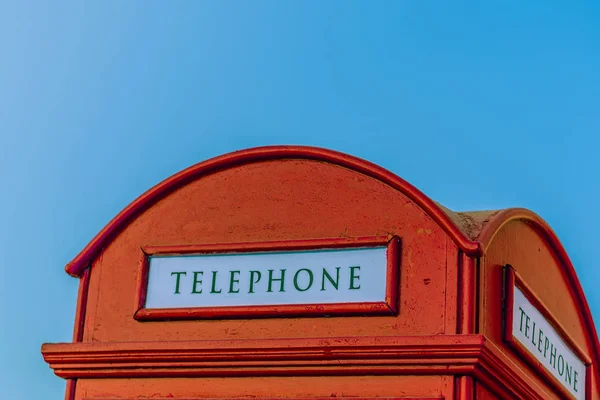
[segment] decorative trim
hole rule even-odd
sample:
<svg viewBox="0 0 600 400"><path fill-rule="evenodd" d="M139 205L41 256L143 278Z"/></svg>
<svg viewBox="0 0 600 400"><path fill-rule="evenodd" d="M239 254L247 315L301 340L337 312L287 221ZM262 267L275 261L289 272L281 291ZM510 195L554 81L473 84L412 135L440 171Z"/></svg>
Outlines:
<svg viewBox="0 0 600 400"><path fill-rule="evenodd" d="M271 160L297 159L319 161L341 166L360 173L380 181L404 194L433 219L453 240L465 253L471 256L478 256L482 254L480 244L469 239L449 217L436 203L410 184L396 175L381 167L362 159L338 152L321 148L304 146L269 146L254 148L235 152L216 157L200 163L183 170L160 183L143 194L131 203L109 222L92 240L65 268L68 273L73 276L79 276L87 266L99 253L120 232L136 217L151 206L177 189L198 178L237 166Z"/></svg>
<svg viewBox="0 0 600 400"><path fill-rule="evenodd" d="M292 339L225 340L209 341L131 342L71 343L61 344L44 344L42 354L58 376L66 378L94 378L124 376L135 377L193 376L335 375L406 373L415 374L444 374L467 373L473 370L473 363L480 353L484 341L482 337L470 335L442 336L417 337L371 337Z"/></svg>
<svg viewBox="0 0 600 400"><path fill-rule="evenodd" d="M518 340L514 340L513 333L514 289L516 287L520 289L525 296L542 315L546 320L557 332L567 345L584 364L586 368L585 396L586 400L591 399L591 393L592 389L590 376L591 376L590 370L591 360L575 342L572 337L558 321L551 312L514 269L511 265L504 266L505 278L505 290L503 324L504 328L503 337L508 346L524 359L529 366L541 376L549 384L563 396L567 398L574 398L545 367L540 365L540 361L535 358Z"/></svg>
<svg viewBox="0 0 600 400"><path fill-rule="evenodd" d="M525 373L515 372L520 369L496 346L480 335L435 335L437 336L285 339L148 342L105 342L46 344L42 347L43 357L58 376L65 378L125 378L279 376L344 376L367 375L419 375L470 376L497 392L534 400L545 400L544 395L535 390L533 381Z"/></svg>
<svg viewBox="0 0 600 400"><path fill-rule="evenodd" d="M391 315L398 313L400 254L400 238L381 236L349 239L318 239L312 240L225 244L170 246L147 246L142 248L139 261L140 269L137 285L134 318L139 321L160 320L182 320L228 318L289 317L335 315L364 315L368 314ZM190 254L241 253L304 250L373 247L376 246L387 246L387 261L385 301L379 302L349 303L283 305L249 306L239 306L149 309L145 308L148 280L149 261L148 257L154 255L171 255Z"/></svg>

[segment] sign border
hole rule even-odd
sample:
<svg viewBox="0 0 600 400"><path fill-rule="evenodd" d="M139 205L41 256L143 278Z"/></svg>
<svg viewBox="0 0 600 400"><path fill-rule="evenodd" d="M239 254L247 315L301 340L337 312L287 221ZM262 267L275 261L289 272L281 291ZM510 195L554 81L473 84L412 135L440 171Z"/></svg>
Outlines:
<svg viewBox="0 0 600 400"><path fill-rule="evenodd" d="M542 363L523 345L519 341L514 339L512 332L513 328L514 288L519 288L526 298L541 314L563 340L573 353L583 362L586 371L585 390L585 400L591 400L592 385L591 360L575 342L573 338L568 334L558 320L526 283L511 265L508 264L503 267L504 271L504 308L503 323L504 327L503 338L509 347L522 357L523 360L549 384L562 395L570 399L574 399L573 395L566 389L554 375L550 373Z"/></svg>
<svg viewBox="0 0 600 400"><path fill-rule="evenodd" d="M396 236L377 236L373 237L297 240L283 241L168 246L145 246L140 249L139 268L134 313L133 318L139 321L181 320L252 318L289 317L343 316L356 315L397 315L399 307L400 248L401 240ZM386 246L386 278L385 301L375 302L312 304L233 306L166 308L145 308L148 283L149 256L158 255L219 254L244 254L257 252L325 250L372 247Z"/></svg>

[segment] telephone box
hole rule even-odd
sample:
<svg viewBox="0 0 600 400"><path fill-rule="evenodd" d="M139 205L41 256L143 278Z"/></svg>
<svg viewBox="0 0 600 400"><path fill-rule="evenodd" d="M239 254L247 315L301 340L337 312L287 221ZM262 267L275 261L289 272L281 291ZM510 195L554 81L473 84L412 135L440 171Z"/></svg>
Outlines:
<svg viewBox="0 0 600 400"><path fill-rule="evenodd" d="M42 345L42 355L56 375L67 380L66 400L169 399L344 399L555 399L600 400L600 346L590 311L571 262L554 232L539 216L525 209L452 213L397 176L376 165L342 153L311 147L282 146L256 148L227 154L189 167L149 190L118 214L65 268L69 274L80 279L73 342Z"/></svg>

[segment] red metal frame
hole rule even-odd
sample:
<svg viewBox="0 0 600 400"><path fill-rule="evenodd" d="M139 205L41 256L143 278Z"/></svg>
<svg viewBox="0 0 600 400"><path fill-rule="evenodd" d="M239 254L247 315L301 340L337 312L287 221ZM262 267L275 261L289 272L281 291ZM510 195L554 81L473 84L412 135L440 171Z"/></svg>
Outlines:
<svg viewBox="0 0 600 400"><path fill-rule="evenodd" d="M147 246L142 248L139 261L140 271L137 286L134 318L139 321L158 320L178 320L201 319L274 317L341 315L365 315L369 314L392 315L398 313L400 253L400 239L396 237L367 237L351 239L322 239L291 241L197 245L167 246ZM285 305L202 307L182 308L149 309L145 308L149 267L148 257L153 255L245 253L271 251L284 251L372 247L387 246L386 285L385 301L377 302Z"/></svg>
<svg viewBox="0 0 600 400"><path fill-rule="evenodd" d="M586 400L591 400L592 382L591 360L576 343L554 316L552 313L534 293L531 289L511 266L505 266L505 281L504 328L503 337L508 346L516 352L557 391L568 398L573 398L572 394L567 390L563 386L534 356L529 350L513 337L514 287L519 288L525 296L542 315L546 320L556 331L575 355L583 362L586 368L585 395Z"/></svg>

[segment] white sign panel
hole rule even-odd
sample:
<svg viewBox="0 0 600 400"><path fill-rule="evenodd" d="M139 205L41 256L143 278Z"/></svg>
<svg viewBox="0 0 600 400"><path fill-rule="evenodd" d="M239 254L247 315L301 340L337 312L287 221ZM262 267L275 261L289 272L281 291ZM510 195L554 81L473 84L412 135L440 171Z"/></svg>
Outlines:
<svg viewBox="0 0 600 400"><path fill-rule="evenodd" d="M386 247L354 249L234 254L221 254L174 256L149 256L149 268L145 307L150 309L245 306L348 303L384 302L386 294Z"/></svg>
<svg viewBox="0 0 600 400"><path fill-rule="evenodd" d="M544 367L552 375L578 400L585 400L586 366L574 353L540 312L532 305L519 288L514 286L512 336L531 353Z"/></svg>

